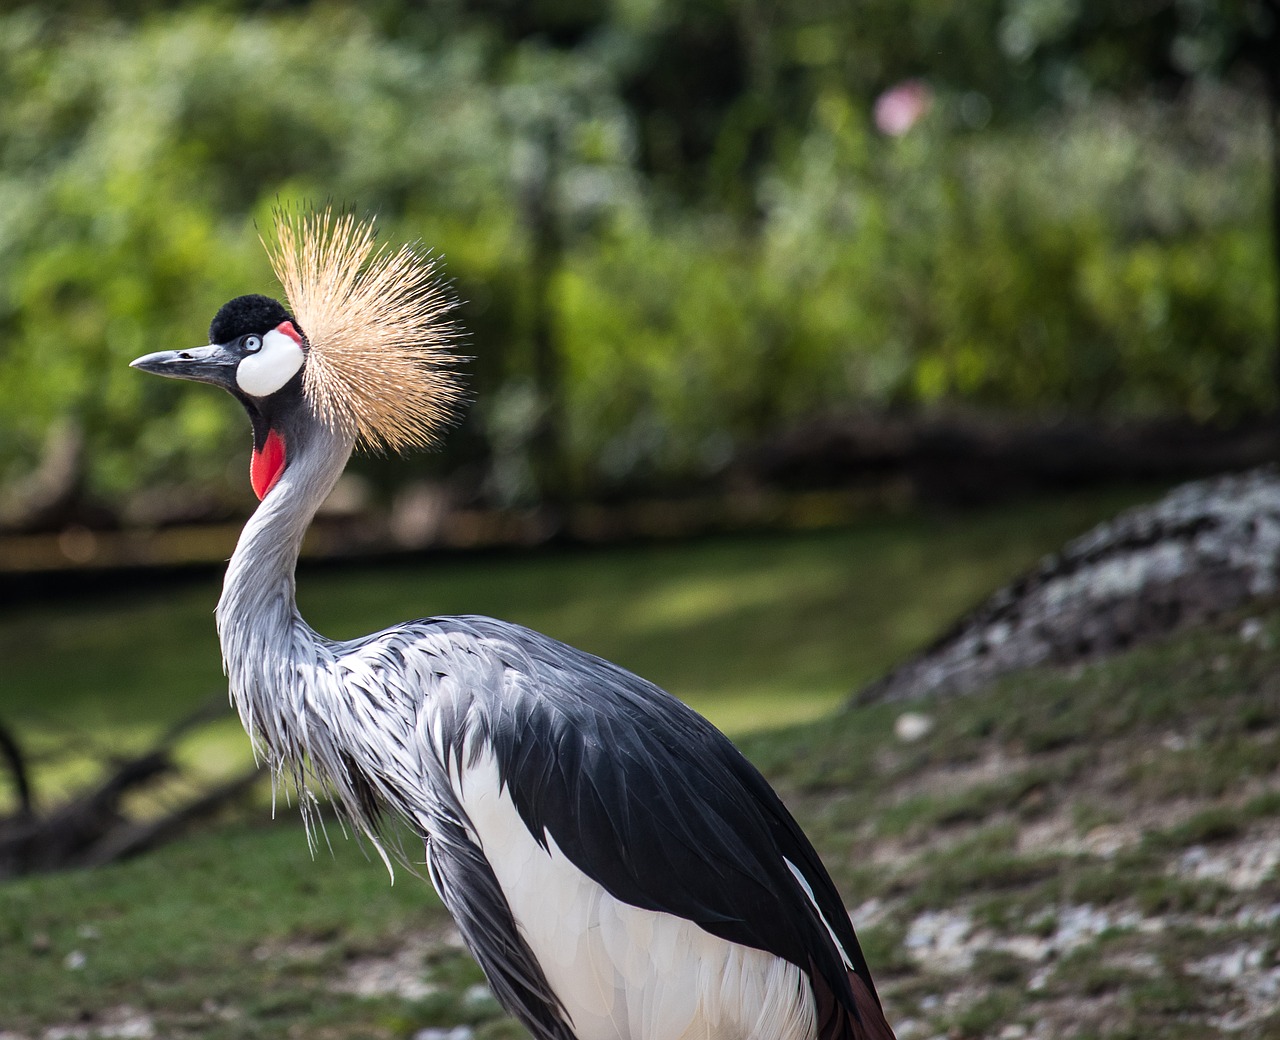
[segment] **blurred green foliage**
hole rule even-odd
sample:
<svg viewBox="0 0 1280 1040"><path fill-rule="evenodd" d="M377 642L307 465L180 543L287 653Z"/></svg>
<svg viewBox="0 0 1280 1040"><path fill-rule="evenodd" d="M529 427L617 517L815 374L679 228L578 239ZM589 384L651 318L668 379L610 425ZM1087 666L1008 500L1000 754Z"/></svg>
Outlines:
<svg viewBox="0 0 1280 1040"><path fill-rule="evenodd" d="M233 406L206 391L138 377L125 363L150 350L196 343L219 303L244 291L275 291L256 233L277 200L330 201L379 215L387 239L418 238L442 255L464 303L476 407L445 456L410 466L479 465L491 496L509 503L537 495L528 454L546 404L529 353L536 308L546 306L564 366L562 438L578 492L693 478L719 469L737 448L797 417L857 407L967 403L1004 410L1072 411L1101 416L1180 413L1225 420L1273 409L1276 320L1266 205L1268 130L1262 93L1232 75L1257 4L1181 3L1137 19L1133 3L899 0L766 5L757 0L457 1L423 6L388 0L360 7L308 3L102 4L84 2L0 14L0 485L35 469L52 431L71 425L84 434L84 493L119 506L140 488L186 483L242 496L244 423ZM908 76L927 80L932 106L902 137L877 131L871 117L877 95ZM549 194L563 249L544 302L534 299L529 198ZM374 462L379 480L404 472Z"/></svg>

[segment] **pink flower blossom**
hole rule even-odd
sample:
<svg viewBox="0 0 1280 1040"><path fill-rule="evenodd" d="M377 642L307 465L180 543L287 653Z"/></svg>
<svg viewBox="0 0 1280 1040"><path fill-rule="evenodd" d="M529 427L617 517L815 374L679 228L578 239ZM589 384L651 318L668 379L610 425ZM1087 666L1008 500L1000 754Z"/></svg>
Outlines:
<svg viewBox="0 0 1280 1040"><path fill-rule="evenodd" d="M906 134L931 108L933 100L933 91L924 81L912 79L900 83L882 93L876 100L874 106L874 122L881 133L896 137Z"/></svg>

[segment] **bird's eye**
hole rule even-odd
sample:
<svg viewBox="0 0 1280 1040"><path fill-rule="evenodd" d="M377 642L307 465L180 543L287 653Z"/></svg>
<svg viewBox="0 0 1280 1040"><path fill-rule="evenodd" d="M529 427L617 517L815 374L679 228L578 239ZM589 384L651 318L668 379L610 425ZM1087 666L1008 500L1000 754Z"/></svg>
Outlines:
<svg viewBox="0 0 1280 1040"><path fill-rule="evenodd" d="M246 353L255 353L261 349L262 341L260 337L256 335L250 335L245 338L243 346Z"/></svg>

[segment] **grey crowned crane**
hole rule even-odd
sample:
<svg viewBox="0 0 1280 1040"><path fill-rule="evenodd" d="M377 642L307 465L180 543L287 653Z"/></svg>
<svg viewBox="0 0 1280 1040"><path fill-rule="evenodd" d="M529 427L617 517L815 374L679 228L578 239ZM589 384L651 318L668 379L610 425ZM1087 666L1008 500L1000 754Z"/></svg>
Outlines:
<svg viewBox="0 0 1280 1040"><path fill-rule="evenodd" d="M427 871L498 999L538 1040L849 1040L893 1038L849 917L815 850L770 786L717 729L674 697L624 669L520 626L484 617L434 617L343 643L320 636L301 619L295 604L295 566L304 532L358 444L399 450L432 442L459 401L449 295L417 248L376 248L372 223L326 213L283 212L267 247L290 308L262 295L239 296L218 310L206 346L150 354L131 363L145 372L220 385L243 404L253 427L251 482L261 503L247 523L229 564L216 617L232 699L261 756L300 786L304 808L320 789L376 844L385 817L400 817L425 841Z"/></svg>

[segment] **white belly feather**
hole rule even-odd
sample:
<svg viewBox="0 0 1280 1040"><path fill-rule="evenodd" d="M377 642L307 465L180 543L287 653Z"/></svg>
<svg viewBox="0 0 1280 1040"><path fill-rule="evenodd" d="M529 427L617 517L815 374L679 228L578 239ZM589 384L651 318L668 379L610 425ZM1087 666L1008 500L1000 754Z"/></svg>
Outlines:
<svg viewBox="0 0 1280 1040"><path fill-rule="evenodd" d="M499 791L499 772L493 756L483 753L475 765L465 768L457 793L505 895L520 931L543 968L548 981L570 1015L578 1040L812 1040L816 1032L814 1001L807 978L798 967L774 955L720 939L680 917L623 904L572 864L548 835L548 849L543 849L528 831L507 791Z"/></svg>

